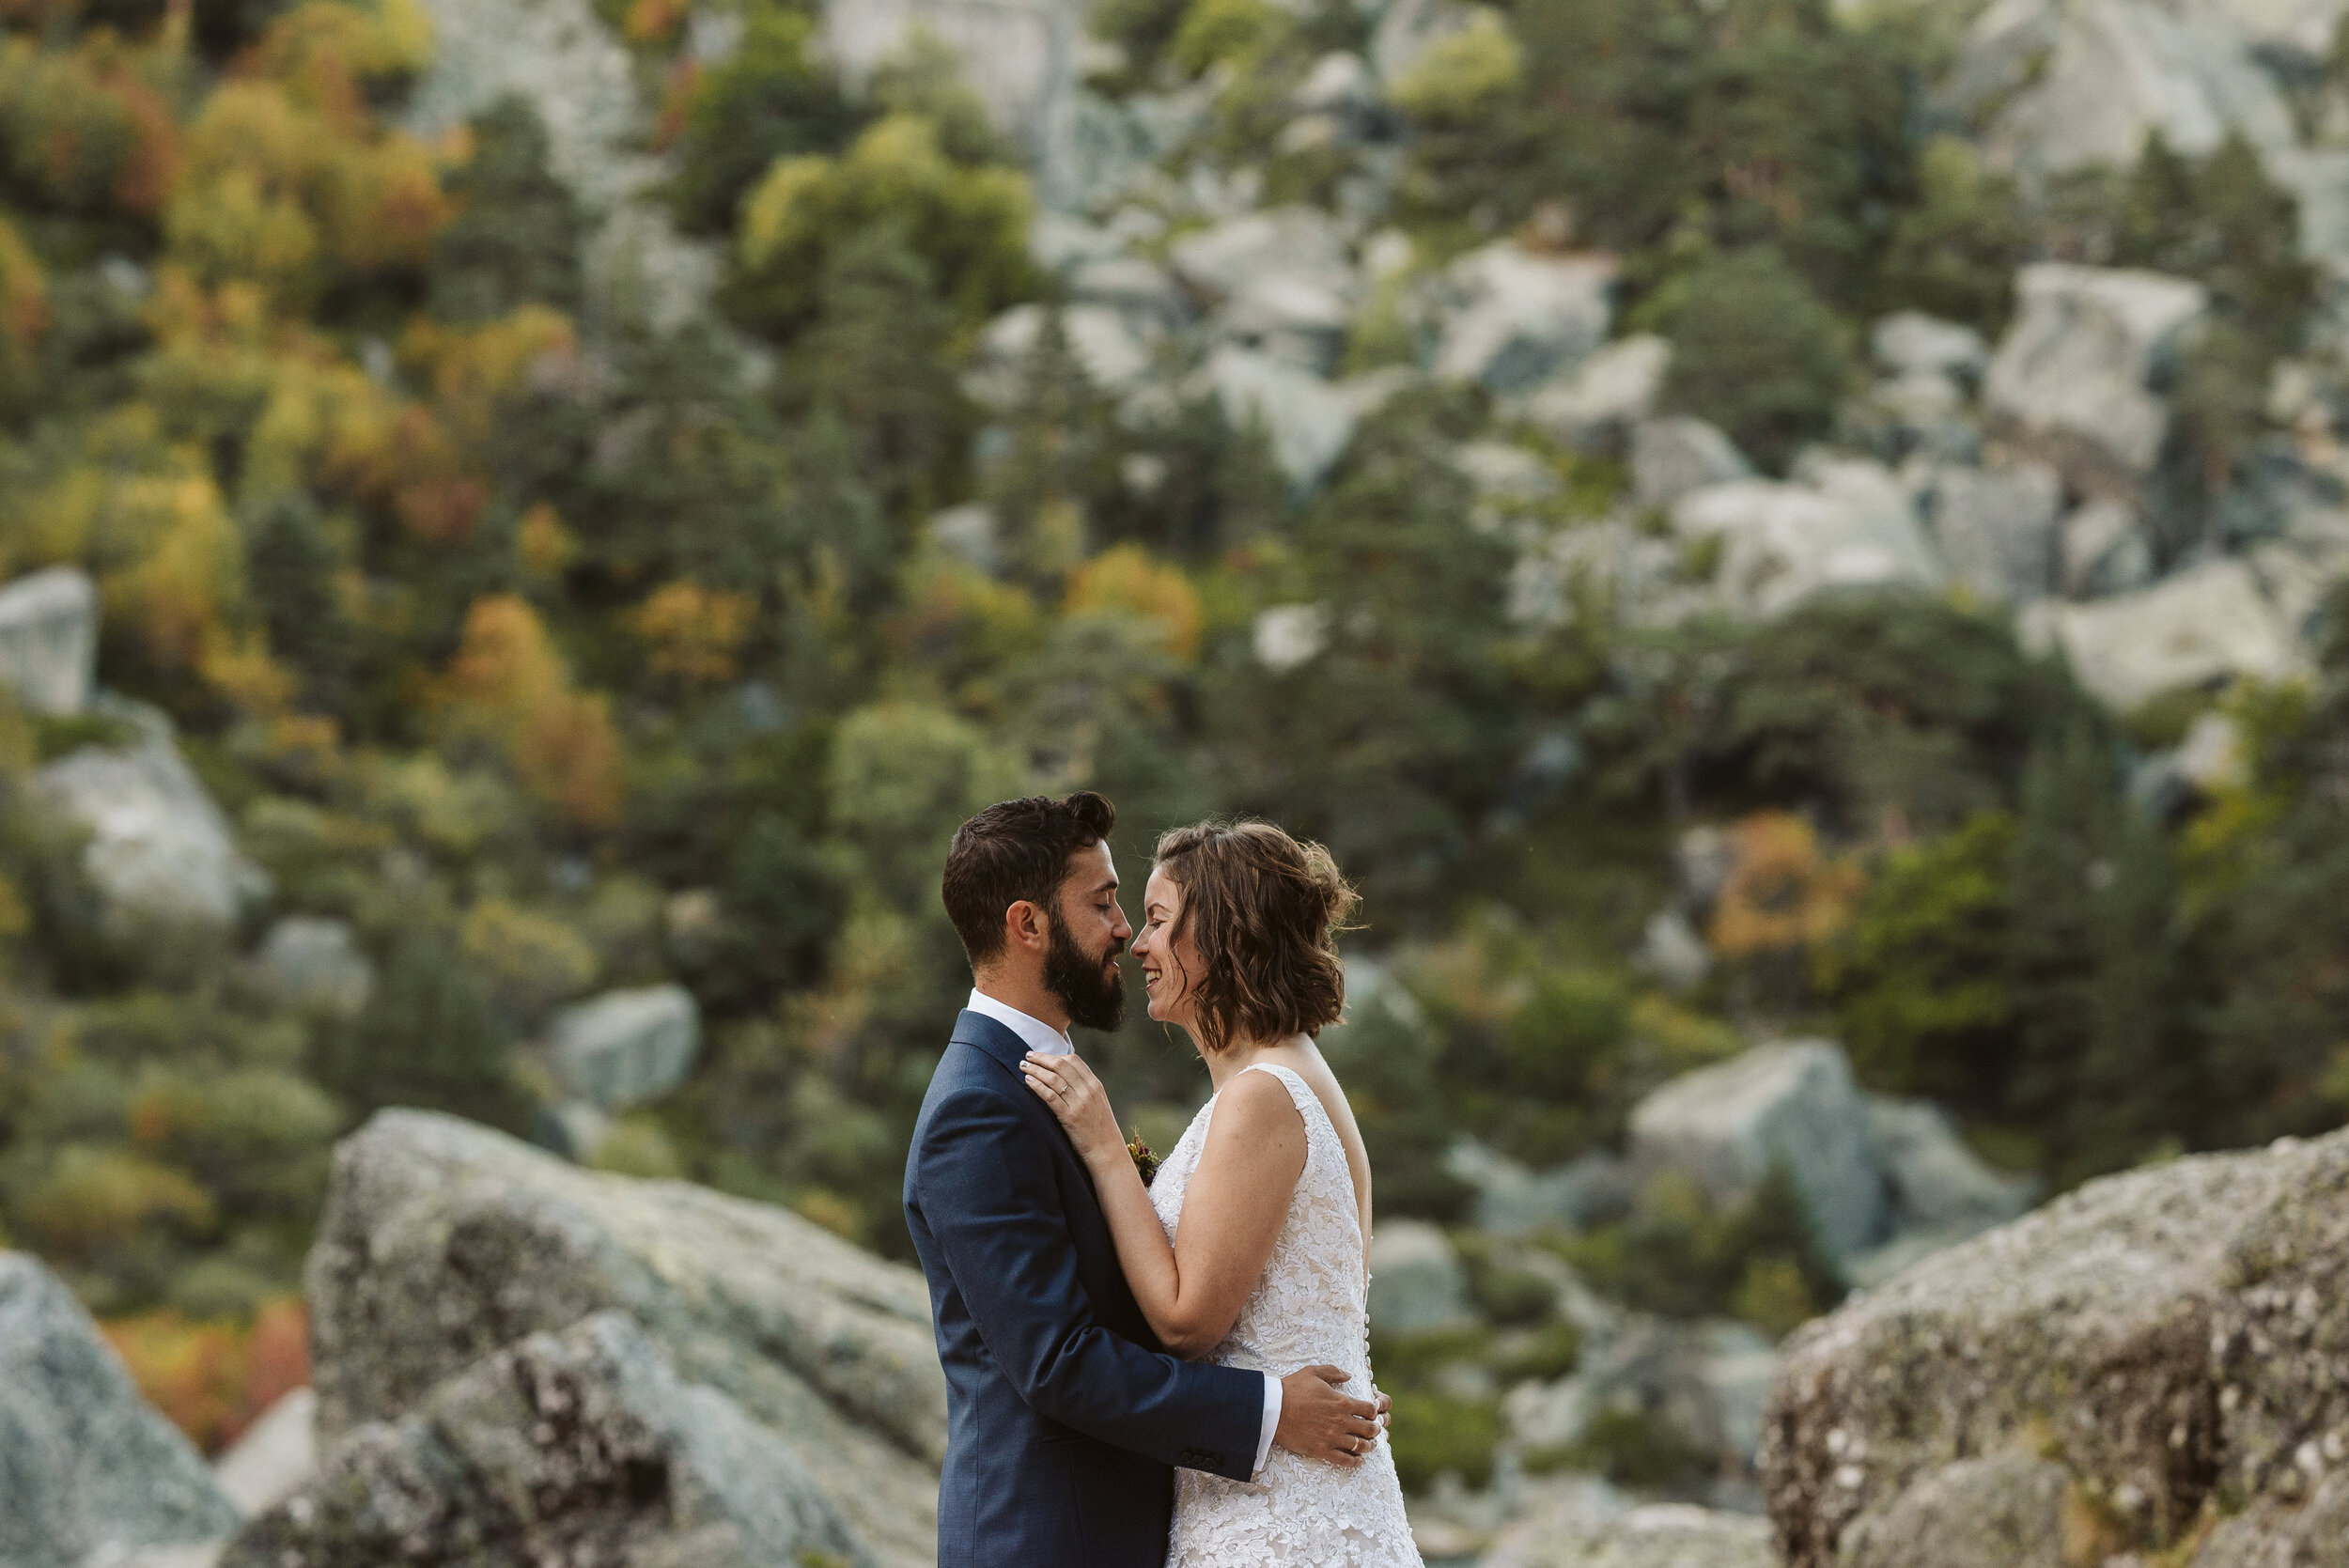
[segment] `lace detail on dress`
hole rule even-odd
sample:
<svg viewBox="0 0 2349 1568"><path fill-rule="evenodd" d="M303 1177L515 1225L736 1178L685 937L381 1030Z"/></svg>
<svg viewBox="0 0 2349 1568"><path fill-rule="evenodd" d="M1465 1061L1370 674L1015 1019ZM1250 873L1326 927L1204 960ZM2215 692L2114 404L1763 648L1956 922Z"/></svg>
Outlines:
<svg viewBox="0 0 2349 1568"><path fill-rule="evenodd" d="M1204 1359L1283 1376L1312 1364L1336 1365L1350 1374L1347 1393L1371 1398L1364 1249L1358 1203L1343 1143L1315 1091L1292 1069L1261 1063L1242 1070L1269 1072L1285 1086L1308 1130L1308 1154L1283 1225L1262 1276L1226 1338ZM1178 1469L1168 1568L1421 1568L1388 1442L1383 1438L1361 1466L1350 1470L1274 1449L1254 1483L1237 1483L1190 1469ZM1150 1196L1171 1243L1176 1234L1185 1192L1201 1158L1215 1104L1213 1096L1200 1110L1151 1184Z"/></svg>

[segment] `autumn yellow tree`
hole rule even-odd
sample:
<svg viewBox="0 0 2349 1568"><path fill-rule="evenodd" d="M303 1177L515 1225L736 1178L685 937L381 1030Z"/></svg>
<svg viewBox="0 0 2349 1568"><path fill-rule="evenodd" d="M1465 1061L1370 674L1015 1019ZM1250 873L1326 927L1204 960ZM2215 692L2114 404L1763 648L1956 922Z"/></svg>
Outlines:
<svg viewBox="0 0 2349 1568"><path fill-rule="evenodd" d="M740 651L752 629L756 606L747 595L706 588L692 582L677 582L658 589L634 613L632 627L648 648L652 671L690 687L708 685L730 679L738 673Z"/></svg>
<svg viewBox="0 0 2349 1568"><path fill-rule="evenodd" d="M594 831L613 826L621 809L620 745L604 695L575 690L566 662L536 612L517 595L494 595L474 601L466 616L459 647L436 692L443 734L455 746L486 746L503 758L526 791L570 827Z"/></svg>

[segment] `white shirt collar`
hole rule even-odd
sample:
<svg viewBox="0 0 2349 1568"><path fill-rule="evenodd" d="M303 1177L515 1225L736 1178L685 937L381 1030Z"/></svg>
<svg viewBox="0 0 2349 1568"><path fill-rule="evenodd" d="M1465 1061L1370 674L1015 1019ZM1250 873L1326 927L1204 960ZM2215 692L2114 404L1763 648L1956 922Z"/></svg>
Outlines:
<svg viewBox="0 0 2349 1568"><path fill-rule="evenodd" d="M1042 1054L1057 1056L1074 1053L1073 1044L1068 1035L1048 1024L973 987L966 1004L969 1010L980 1013L1008 1027L1033 1050Z"/></svg>

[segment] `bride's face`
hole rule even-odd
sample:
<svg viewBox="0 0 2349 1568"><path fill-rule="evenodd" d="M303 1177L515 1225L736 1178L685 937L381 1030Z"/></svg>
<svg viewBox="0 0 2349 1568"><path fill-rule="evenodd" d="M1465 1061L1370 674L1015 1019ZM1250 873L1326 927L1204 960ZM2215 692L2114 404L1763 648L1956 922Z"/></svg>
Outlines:
<svg viewBox="0 0 2349 1568"><path fill-rule="evenodd" d="M1194 939L1187 930L1179 939L1172 937L1180 917L1183 894L1181 888L1163 869L1154 868L1145 885L1143 895L1144 924L1135 936L1131 950L1142 968L1147 999L1147 1013L1153 1020L1189 1029L1195 1017L1190 994L1190 977L1202 971Z"/></svg>

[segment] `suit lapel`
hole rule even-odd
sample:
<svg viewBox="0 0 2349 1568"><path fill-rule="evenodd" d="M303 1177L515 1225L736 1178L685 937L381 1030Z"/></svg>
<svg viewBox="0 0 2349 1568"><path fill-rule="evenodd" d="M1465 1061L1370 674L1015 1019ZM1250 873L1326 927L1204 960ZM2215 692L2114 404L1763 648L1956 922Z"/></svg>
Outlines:
<svg viewBox="0 0 2349 1568"><path fill-rule="evenodd" d="M1066 1155L1080 1172L1087 1199L1098 1204L1090 1174L1056 1116L1029 1090L1022 1066L1029 1048L1017 1033L997 1020L967 1008L960 1013L950 1042L972 1045L997 1062L1010 1073L1022 1097L1032 1103L1035 1113L1050 1126L1056 1141L1055 1147Z"/></svg>
<svg viewBox="0 0 2349 1568"><path fill-rule="evenodd" d="M1019 1076L1027 1048L1017 1033L999 1021L976 1011L967 1009L960 1011L950 1042L973 1045L1000 1063L1016 1076Z"/></svg>
<svg viewBox="0 0 2349 1568"><path fill-rule="evenodd" d="M1130 1295L1092 1174L1056 1117L1027 1087L1021 1068L1028 1048L1016 1032L990 1017L966 1009L959 1016L950 1042L967 1045L993 1060L1015 1079L1018 1094L1032 1105L1034 1113L1049 1129L1050 1146L1066 1171L1061 1182L1070 1233L1097 1301L1113 1310L1112 1324L1128 1337L1154 1350L1161 1347Z"/></svg>

